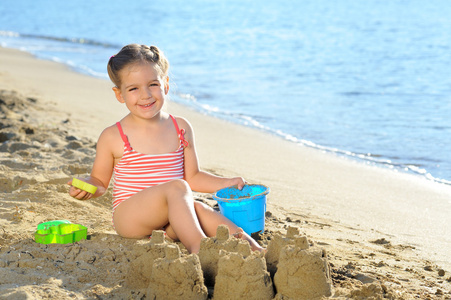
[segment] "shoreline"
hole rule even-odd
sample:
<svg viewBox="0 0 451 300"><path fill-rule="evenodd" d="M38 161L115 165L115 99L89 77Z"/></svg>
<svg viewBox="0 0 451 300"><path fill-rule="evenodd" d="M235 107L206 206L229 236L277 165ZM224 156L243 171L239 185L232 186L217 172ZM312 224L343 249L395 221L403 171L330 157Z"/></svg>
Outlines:
<svg viewBox="0 0 451 300"><path fill-rule="evenodd" d="M220 120L240 126L263 132L264 133L294 144L303 147L326 153L335 156L344 158L348 160L384 169L391 170L398 173L411 175L440 184L451 186L451 182L450 180L432 176L426 169L420 169L416 170L414 166L410 164L404 164L400 163L396 164L391 162L386 158L379 160L377 159L362 153L356 153L349 151L332 147L333 146L323 146L310 141L296 138L283 132L280 133L270 128L261 128L257 126L243 124L238 122L235 122L228 117L221 117L220 113L208 111L201 107L182 102L177 100L176 104L190 109L199 114L207 115Z"/></svg>
<svg viewBox="0 0 451 300"><path fill-rule="evenodd" d="M414 248L408 255L397 249L391 249L403 258L415 260L428 260L451 273L451 255L448 250L451 245L451 225L447 224L451 209L451 187L408 174L400 173L369 165L299 145L262 131L201 114L188 107L171 102L167 109L173 114L185 117L190 121L196 134L196 144L202 168L221 175L230 176L242 176L252 183L262 183L272 188L268 198L268 210L286 226L295 219L312 239L321 241L328 252L337 257L348 257L357 245L363 249L371 248L375 241L383 239L389 240L391 245L401 245ZM66 129L70 135L96 140L101 131L124 116L127 112L116 100L111 90L112 84L107 81L74 72L69 67L53 62L36 59L31 54L0 47L0 90L15 90L26 97L37 98L40 103L49 106L49 111L30 115L39 122L57 126L66 120L70 120Z"/></svg>

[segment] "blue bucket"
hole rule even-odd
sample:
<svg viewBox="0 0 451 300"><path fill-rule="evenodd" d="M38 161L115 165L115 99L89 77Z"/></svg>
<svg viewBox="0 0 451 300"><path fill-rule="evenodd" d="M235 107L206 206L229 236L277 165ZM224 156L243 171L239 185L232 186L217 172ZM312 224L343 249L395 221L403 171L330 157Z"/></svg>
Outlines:
<svg viewBox="0 0 451 300"><path fill-rule="evenodd" d="M269 192L269 188L263 185L245 185L241 191L235 186L222 189L216 192L213 197L218 203L221 213L235 224L243 229L246 233L250 234L264 230L265 223L266 201L266 196Z"/></svg>

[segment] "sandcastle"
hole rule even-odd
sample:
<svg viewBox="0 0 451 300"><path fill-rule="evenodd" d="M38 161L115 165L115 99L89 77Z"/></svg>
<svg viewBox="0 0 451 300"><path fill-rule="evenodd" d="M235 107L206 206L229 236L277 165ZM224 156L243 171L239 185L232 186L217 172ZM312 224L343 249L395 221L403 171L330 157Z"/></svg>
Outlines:
<svg viewBox="0 0 451 300"><path fill-rule="evenodd" d="M294 240L297 235L298 237L300 233L298 227L287 227L287 233L285 238L280 234L276 233L270 242L267 248L267 252L265 256L268 270L273 278L277 270L277 267L279 260L280 253L283 247L294 244ZM308 248L308 245L305 246Z"/></svg>
<svg viewBox="0 0 451 300"><path fill-rule="evenodd" d="M246 241L239 239L230 237L228 227L224 225L221 225L217 227L216 237L206 238L202 239L200 247L199 256L205 280L205 283L209 286L214 286L215 282L215 278L217 274L218 270L218 262L221 256L220 251L234 252L238 252L240 247L242 250L240 251L246 251L246 246L249 250L250 255L250 250L249 245Z"/></svg>
<svg viewBox="0 0 451 300"><path fill-rule="evenodd" d="M214 288L214 295L213 299L217 300L228 299L251 299L260 300L273 299L274 295L274 290L271 278L269 272L267 272L265 260L262 255L255 252L247 256L241 252L235 253L227 253L221 252L222 256L219 260L218 265L218 273L216 277L216 282Z"/></svg>
<svg viewBox="0 0 451 300"><path fill-rule="evenodd" d="M154 262L156 259L165 257L165 250L168 245L165 241L164 231L157 230L152 232L152 235L149 244L143 247L142 253L138 253L135 259L131 260L128 270L126 278L126 282L129 287L139 289L143 289L148 287L150 279L152 275L152 270Z"/></svg>
<svg viewBox="0 0 451 300"><path fill-rule="evenodd" d="M280 250L276 265L273 263L277 270L274 276L274 284L277 291L276 299L319 299L325 296L331 296L332 292L332 282L328 263L324 250L315 246L310 247L306 237L304 236L295 235L297 230L289 229L287 235L287 239L282 241L286 243ZM272 258L276 258L276 253L270 253L277 249L281 244L271 246L270 242L267 255ZM276 240L276 244L282 240Z"/></svg>
<svg viewBox="0 0 451 300"><path fill-rule="evenodd" d="M324 296L332 296L332 283L325 251L318 247L309 245L306 236L300 236L298 228L289 227L285 237L277 233L268 245L266 254L259 252L252 252L248 242L237 238L231 237L227 226L222 225L217 228L216 237L202 239L199 254L182 254L178 245L165 242L163 231L154 231L150 242L135 259L131 261L126 281L129 286L136 289L146 289L146 297L150 299L208 299L207 285L213 292L213 300L227 299L273 299L275 294L275 299L318 299ZM267 271L270 267L274 275Z"/></svg>
<svg viewBox="0 0 451 300"><path fill-rule="evenodd" d="M199 255L206 282L210 284L214 283L214 292L213 299L217 300L226 299L272 299L274 295L274 291L272 281L269 273L266 268L266 262L263 254L256 252L252 252L248 242L230 236L228 227L224 225L220 225L217 229L216 237L202 239Z"/></svg>
<svg viewBox="0 0 451 300"><path fill-rule="evenodd" d="M180 299L205 300L208 296L208 291L204 283L202 272L199 259L197 255L193 254L183 257L181 255L180 248L175 244L165 246L165 258L160 258L155 260L153 266L152 273L146 295L147 299Z"/></svg>

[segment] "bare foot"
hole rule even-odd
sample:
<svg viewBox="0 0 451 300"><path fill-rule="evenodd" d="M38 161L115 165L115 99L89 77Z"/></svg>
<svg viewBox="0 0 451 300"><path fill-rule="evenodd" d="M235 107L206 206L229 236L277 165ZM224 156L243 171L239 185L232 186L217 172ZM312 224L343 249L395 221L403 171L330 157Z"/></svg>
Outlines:
<svg viewBox="0 0 451 300"><path fill-rule="evenodd" d="M246 233L244 232L242 228L238 228L237 230L238 231L231 235L236 238L238 238L247 241L248 241L251 247L252 251L257 251L265 253L267 252L266 248L261 247L259 244Z"/></svg>
<svg viewBox="0 0 451 300"><path fill-rule="evenodd" d="M232 234L232 236L239 239L243 239L243 236L244 232L242 228L238 228L236 233Z"/></svg>

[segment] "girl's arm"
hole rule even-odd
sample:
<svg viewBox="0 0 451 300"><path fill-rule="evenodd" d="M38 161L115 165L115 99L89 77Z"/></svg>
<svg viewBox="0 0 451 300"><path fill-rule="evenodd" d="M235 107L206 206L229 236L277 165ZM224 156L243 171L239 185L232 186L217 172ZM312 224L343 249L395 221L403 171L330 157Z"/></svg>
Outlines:
<svg viewBox="0 0 451 300"><path fill-rule="evenodd" d="M97 187L95 194L92 194L74 187L71 184L72 180L67 183L71 186L69 190L69 195L80 200L86 200L98 197L104 194L108 187L113 172L114 162L113 146L114 144L114 125L104 130L100 136L96 146L96 155L90 177L79 179Z"/></svg>
<svg viewBox="0 0 451 300"><path fill-rule="evenodd" d="M223 188L235 185L240 189L245 185L245 181L242 177L226 178L214 175L210 173L200 170L197 154L195 148L194 132L189 122L181 118L176 118L180 127L185 129L185 138L189 143L184 152L185 159L185 178L193 191L207 193L212 193Z"/></svg>

